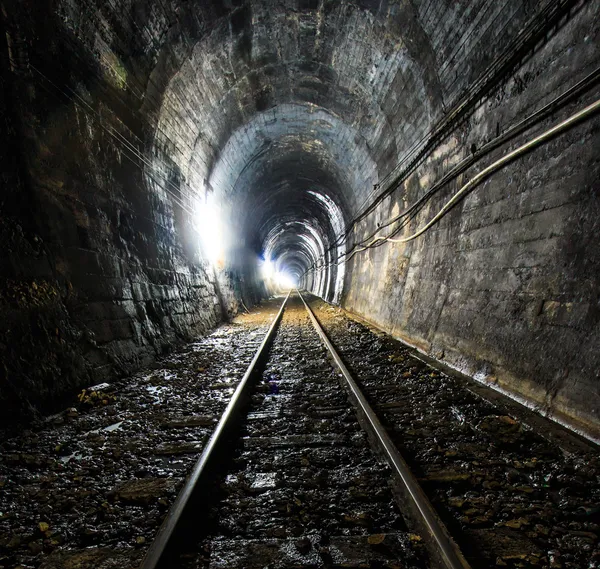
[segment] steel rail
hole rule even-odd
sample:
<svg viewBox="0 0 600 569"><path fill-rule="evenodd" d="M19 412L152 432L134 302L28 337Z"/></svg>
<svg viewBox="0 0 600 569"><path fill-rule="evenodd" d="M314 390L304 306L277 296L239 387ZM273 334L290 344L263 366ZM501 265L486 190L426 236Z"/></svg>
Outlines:
<svg viewBox="0 0 600 569"><path fill-rule="evenodd" d="M388 462L395 474L401 481L405 492L411 499L430 537L429 542L440 561L449 569L471 569L469 564L443 524L406 462L390 438L388 434L324 331L302 294L297 291L306 309L315 329L321 338L339 369L344 379L346 387L367 423L370 432L383 452Z"/></svg>
<svg viewBox="0 0 600 569"><path fill-rule="evenodd" d="M168 513L155 538L147 552L141 564L139 569L155 569L163 559L166 550L176 530L177 526L200 479L209 470L208 466L230 425L236 416L242 403L244 394L251 378L259 361L266 351L275 332L291 293L291 290L287 295L254 357L237 387L209 441Z"/></svg>

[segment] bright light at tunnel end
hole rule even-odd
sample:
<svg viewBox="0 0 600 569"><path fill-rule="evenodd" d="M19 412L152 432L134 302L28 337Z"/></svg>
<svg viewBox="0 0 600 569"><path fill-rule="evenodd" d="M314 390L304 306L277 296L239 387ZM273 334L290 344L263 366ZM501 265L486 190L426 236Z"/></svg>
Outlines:
<svg viewBox="0 0 600 569"><path fill-rule="evenodd" d="M296 278L290 274L286 272L276 272L276 283L279 288L286 290L297 288L298 282Z"/></svg>
<svg viewBox="0 0 600 569"><path fill-rule="evenodd" d="M298 284L298 279L287 271L277 269L275 263L268 257L260 261L261 273L263 279L268 287L273 289L286 290L297 288Z"/></svg>

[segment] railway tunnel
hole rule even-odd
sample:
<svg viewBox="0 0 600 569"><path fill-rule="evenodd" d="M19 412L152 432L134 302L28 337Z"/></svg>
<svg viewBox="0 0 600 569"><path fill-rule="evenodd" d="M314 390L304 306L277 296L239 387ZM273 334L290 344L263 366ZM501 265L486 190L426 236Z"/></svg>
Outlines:
<svg viewBox="0 0 600 569"><path fill-rule="evenodd" d="M462 526L513 532L530 541L560 534L551 545L491 547L493 554L466 553L473 566L595 567L599 565L597 503L598 493L597 444L600 439L600 270L599 221L599 4L597 0L279 0L52 0L2 0L2 150L0 309L0 368L3 441L0 486L7 491L0 515L0 567L137 567L158 529L137 527L140 516L161 523L206 443L219 416L253 355L289 289L302 291L352 373L361 377L375 412L393 409L382 359L410 384L411 360L428 383L402 395L419 412L437 408L427 425L414 418L408 431L430 433L453 418L491 437L525 437L511 442L555 458L534 485L520 475L533 458L511 457L511 473L523 495L547 486L575 513L567 521L531 522L521 504L503 518L476 514L475 498L442 498L426 489L434 479L407 442L399 440L433 504L459 514L440 514L462 549L479 540ZM87 464L76 437L118 439L128 421L142 430L173 429L188 446L174 453L172 470L143 458L132 468L134 450L121 440L110 467ZM304 561L274 561L262 550L256 554L263 566L392 567L378 548L396 525L369 527L357 513L344 515L363 529L375 557L308 560L319 547L309 532L275 533L268 539L292 538ZM295 292L279 326L294 347L305 332L289 333L287 325L310 326ZM148 478L157 492L129 499L132 511L108 514L115 503L127 503L126 478ZM261 371L269 398L286 391L283 362ZM96 503L87 506L85 527L74 529L77 503L91 479ZM255 567L246 555L201 562L188 567ZM73 496L52 500L51 487L66 476L74 480ZM45 494L41 513L19 503L22 493ZM473 393L495 408L469 420ZM476 484L453 466L447 483ZM560 479L557 448L573 461ZM403 544L418 551L421 538L417 526ZM532 431L552 440L552 450L527 438ZM428 450L444 447L443 435L433 435ZM319 422L331 412L312 402ZM446 393L447 382L467 382L465 387ZM401 566L421 566L418 552ZM203 429L200 443L185 428ZM499 481L480 479L490 493ZM337 550L348 550L348 528ZM220 388L223 406L210 407ZM135 399L139 385L149 400ZM49 520L63 511L63 525ZM307 338L307 351L319 353Z"/></svg>

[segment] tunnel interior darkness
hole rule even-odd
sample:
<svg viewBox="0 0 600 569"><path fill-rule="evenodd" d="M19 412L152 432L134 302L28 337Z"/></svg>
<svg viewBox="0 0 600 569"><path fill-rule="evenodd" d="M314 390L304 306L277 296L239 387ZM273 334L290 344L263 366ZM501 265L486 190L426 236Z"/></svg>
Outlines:
<svg viewBox="0 0 600 569"><path fill-rule="evenodd" d="M191 198L200 214L208 201L217 203L222 225L227 225L226 250L237 249L243 243L259 258L274 262L278 272L289 274L297 282L330 301L339 302L342 292L344 267L333 262L344 254L346 248L340 242L350 217L366 188L371 188L377 180L377 167L369 153L367 143L354 129L326 110L311 103L284 103L262 113L258 113L233 133L209 169L198 166L207 161L204 151L198 146L183 169L189 182L188 196L200 196ZM327 270L309 274L309 268L324 265ZM161 167L153 166L154 179ZM164 177L158 184L167 185ZM171 176L169 168L163 176Z"/></svg>
<svg viewBox="0 0 600 569"><path fill-rule="evenodd" d="M430 121L435 88L424 83L434 76L424 69L423 53L410 46L412 27L397 27L401 17L415 17L407 7L389 6L382 15L380 6L348 3L283 3L253 2L234 7L228 16L216 20L211 31L190 47L187 55L171 78L164 93L154 140L154 171L164 170L160 164L175 162L188 195L212 193L229 227L230 248L245 245L260 258L271 256L280 269L294 275L306 287L329 300L339 301L342 293L344 267L331 262L345 253L343 247L335 247L344 227L378 181L381 168L400 158ZM168 167L159 181L164 185L170 173ZM313 266L325 266L326 270L307 272Z"/></svg>
<svg viewBox="0 0 600 569"><path fill-rule="evenodd" d="M349 149L346 141L356 138L340 121L325 111L310 105L286 104L259 115L232 135L211 172L208 182L212 192L219 192L228 219L235 220L232 226L237 228L235 242L244 241L260 258L274 263L277 272L287 273L300 284L310 267L319 262L328 264L344 252L344 245L336 246L344 231L352 205L348 198L348 189L352 187L345 170L344 157L348 161L348 153L361 153L355 142ZM330 269L325 276L319 275L320 282L302 283L330 301L339 301L343 282L343 267ZM368 182L352 180L359 190ZM369 159L363 148L364 159L367 164Z"/></svg>
<svg viewBox="0 0 600 569"><path fill-rule="evenodd" d="M450 0L172 0L156 2L141 0L60 0L42 5L31 0L2 0L4 96L7 120L0 126L6 140L0 226L5 243L0 302L10 316L0 328L0 345L6 351L7 401L57 399L69 389L135 370L180 342L192 339L292 282L364 318L430 356L590 432L598 432L599 248L596 243L598 212L597 115L593 114L495 170L446 210L445 205L482 170L598 99L598 0L477 0L457 3ZM414 240L405 240L442 212L441 220Z"/></svg>

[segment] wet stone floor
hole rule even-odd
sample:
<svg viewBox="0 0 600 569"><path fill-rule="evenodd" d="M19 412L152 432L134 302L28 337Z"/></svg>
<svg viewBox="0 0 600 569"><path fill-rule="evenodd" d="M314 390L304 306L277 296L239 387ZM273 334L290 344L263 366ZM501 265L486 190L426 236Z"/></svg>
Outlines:
<svg viewBox="0 0 600 569"><path fill-rule="evenodd" d="M474 568L503 567L569 569L591 569L600 567L600 454L597 448L492 391L469 380L433 369L413 356L414 352L380 332L350 318L342 311L313 298L311 305L325 330L356 378L396 444L409 463L429 497Z"/></svg>
<svg viewBox="0 0 600 569"><path fill-rule="evenodd" d="M390 470L373 453L313 327L300 300L293 296L288 304L244 425L242 439L235 453L234 465L221 486L221 498L210 514L211 535L201 540L196 551L181 554L181 567L214 569L313 568L415 568L428 566L421 537L408 531L394 501L389 484Z"/></svg>
<svg viewBox="0 0 600 569"><path fill-rule="evenodd" d="M161 360L152 369L74 394L71 405L61 413L41 419L18 432L3 431L0 446L0 569L135 569L138 565L263 338L283 299L275 299ZM408 348L337 309L312 298L313 309L440 514L475 569L494 568L594 569L600 567L600 455L598 448L471 381L426 365ZM407 568L428 567L422 538L407 527L391 496L388 469L374 456L298 299L291 302L250 406L239 445L211 512L203 512L211 533L199 535L193 548L182 552L179 565L184 569L338 567Z"/></svg>
<svg viewBox="0 0 600 569"><path fill-rule="evenodd" d="M152 368L130 377L92 388L73 396L71 407L56 415L42 419L17 432L3 432L0 445L0 569L132 569L137 567L190 469L196 460L264 336L281 303L277 298L219 328L212 333L162 359Z"/></svg>

